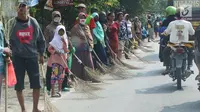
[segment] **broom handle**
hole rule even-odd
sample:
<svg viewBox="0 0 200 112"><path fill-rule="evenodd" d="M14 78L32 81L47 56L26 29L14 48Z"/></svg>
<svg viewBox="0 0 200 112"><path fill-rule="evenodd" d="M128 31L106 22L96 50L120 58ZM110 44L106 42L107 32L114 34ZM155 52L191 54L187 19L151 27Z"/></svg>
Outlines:
<svg viewBox="0 0 200 112"><path fill-rule="evenodd" d="M84 35L84 37L87 42L88 46L90 46L91 47L94 54L100 63L103 64L103 63L98 56L92 47L89 43L87 37L86 39L86 35ZM82 28L79 26L82 31L84 32Z"/></svg>
<svg viewBox="0 0 200 112"><path fill-rule="evenodd" d="M119 61L124 65L126 65L118 58L120 57L116 56ZM108 46L110 50L110 51L114 53L114 52L111 48L109 44Z"/></svg>
<svg viewBox="0 0 200 112"><path fill-rule="evenodd" d="M5 83L5 112L8 112L8 62L6 62L6 70Z"/></svg>
<svg viewBox="0 0 200 112"><path fill-rule="evenodd" d="M99 62L103 65L104 64L100 59L92 47L92 50Z"/></svg>
<svg viewBox="0 0 200 112"><path fill-rule="evenodd" d="M46 100L46 92L45 94L46 90L45 79L45 75L44 71L43 64L40 64L41 73L44 85L44 111L46 107L46 102L45 104Z"/></svg>
<svg viewBox="0 0 200 112"><path fill-rule="evenodd" d="M127 49L129 50L127 51L130 51L135 57L136 55L136 59L137 58L141 61L145 63L149 63L148 62L143 60L138 56L131 51L130 49L123 45L119 42L120 45ZM125 52L125 51L124 50L124 52Z"/></svg>
<svg viewBox="0 0 200 112"><path fill-rule="evenodd" d="M73 55L85 68L86 65L79 59L77 55L73 53Z"/></svg>

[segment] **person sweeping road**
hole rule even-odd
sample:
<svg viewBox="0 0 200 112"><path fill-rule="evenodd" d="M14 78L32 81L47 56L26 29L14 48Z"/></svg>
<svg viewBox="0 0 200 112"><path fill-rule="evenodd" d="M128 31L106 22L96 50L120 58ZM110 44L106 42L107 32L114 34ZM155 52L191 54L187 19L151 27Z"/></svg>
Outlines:
<svg viewBox="0 0 200 112"><path fill-rule="evenodd" d="M63 59L67 59L66 53L68 53L68 41L65 28L63 25L59 25L56 29L53 40L49 43L50 45L48 49L48 50L51 54L51 55L48 61L48 66L52 67L51 84L51 96L54 97L61 97L62 85L62 83L64 79L65 74L65 70L68 69L64 62L63 63ZM56 95L55 91L55 84L58 80L58 91ZM59 36L62 35L64 36Z"/></svg>

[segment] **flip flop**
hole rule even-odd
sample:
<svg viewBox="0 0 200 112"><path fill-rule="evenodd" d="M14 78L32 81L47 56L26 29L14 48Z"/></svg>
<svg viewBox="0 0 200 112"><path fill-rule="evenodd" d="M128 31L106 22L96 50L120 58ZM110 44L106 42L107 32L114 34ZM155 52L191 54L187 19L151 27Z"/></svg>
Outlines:
<svg viewBox="0 0 200 112"><path fill-rule="evenodd" d="M61 94L62 93L58 92L50 97L55 98L60 98L61 96Z"/></svg>

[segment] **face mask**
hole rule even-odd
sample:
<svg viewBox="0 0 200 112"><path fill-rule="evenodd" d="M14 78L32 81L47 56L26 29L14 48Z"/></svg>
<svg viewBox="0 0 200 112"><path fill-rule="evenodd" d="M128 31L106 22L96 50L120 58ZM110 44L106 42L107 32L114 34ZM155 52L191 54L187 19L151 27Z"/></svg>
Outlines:
<svg viewBox="0 0 200 112"><path fill-rule="evenodd" d="M86 19L81 19L79 20L80 24L85 25Z"/></svg>
<svg viewBox="0 0 200 112"><path fill-rule="evenodd" d="M59 23L60 23L61 19L60 17L55 17L54 20L54 22Z"/></svg>

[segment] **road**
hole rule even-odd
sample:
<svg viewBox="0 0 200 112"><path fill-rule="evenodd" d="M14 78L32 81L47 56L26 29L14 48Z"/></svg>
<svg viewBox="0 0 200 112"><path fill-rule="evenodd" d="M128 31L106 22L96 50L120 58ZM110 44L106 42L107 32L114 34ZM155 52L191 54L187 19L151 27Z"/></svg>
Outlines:
<svg viewBox="0 0 200 112"><path fill-rule="evenodd" d="M127 71L134 77L124 80L112 80L111 77L107 76L104 77L105 80L103 84L96 85L104 89L97 91L93 93L100 97L94 98L88 98L87 99L88 95L73 92L65 93L61 99L52 99L53 104L62 112L200 112L200 93L197 89L197 82L194 80L197 73L197 69L195 65L193 68L196 74L188 78L186 82L183 82L183 90L176 90L176 82L173 82L172 79L167 76L162 76L161 73L164 69L158 58L158 43L151 43L154 48L156 52L150 53L140 53L140 56L144 56L144 60L145 59L153 61L155 62L150 64L145 64L135 59L135 58L130 61L126 61L127 63L145 67L141 70L131 70Z"/></svg>

